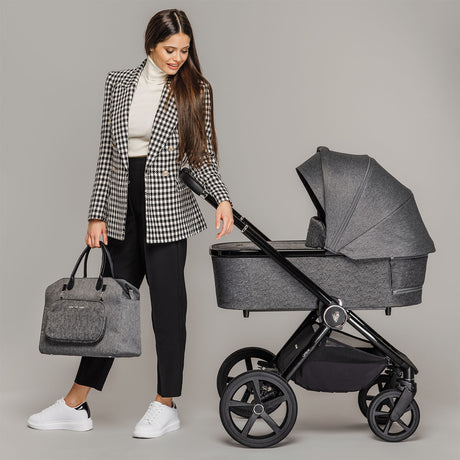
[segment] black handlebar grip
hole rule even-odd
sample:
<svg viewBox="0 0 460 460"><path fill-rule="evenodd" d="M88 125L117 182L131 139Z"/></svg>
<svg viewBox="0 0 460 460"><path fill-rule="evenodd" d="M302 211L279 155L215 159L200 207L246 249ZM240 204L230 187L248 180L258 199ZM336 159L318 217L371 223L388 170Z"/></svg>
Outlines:
<svg viewBox="0 0 460 460"><path fill-rule="evenodd" d="M204 189L202 185L191 175L190 171L191 170L187 168L183 168L180 172L179 176L182 181L194 192L198 195L203 195L204 193Z"/></svg>

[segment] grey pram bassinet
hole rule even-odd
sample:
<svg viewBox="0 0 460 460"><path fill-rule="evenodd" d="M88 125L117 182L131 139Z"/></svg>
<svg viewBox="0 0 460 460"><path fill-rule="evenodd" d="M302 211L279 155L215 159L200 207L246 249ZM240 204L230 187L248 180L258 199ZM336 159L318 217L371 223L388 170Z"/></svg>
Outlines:
<svg viewBox="0 0 460 460"><path fill-rule="evenodd" d="M269 241L270 245L289 260L315 283L331 295L341 299L347 309L379 309L420 304L428 254L436 249L423 223L412 192L393 177L372 158L366 155L356 155L334 152L319 146L317 153L296 169L319 214L311 219L306 240L290 241ZM231 242L212 245L210 249L214 272L217 301L219 307L249 311L312 310L317 307L317 298L252 242Z"/></svg>

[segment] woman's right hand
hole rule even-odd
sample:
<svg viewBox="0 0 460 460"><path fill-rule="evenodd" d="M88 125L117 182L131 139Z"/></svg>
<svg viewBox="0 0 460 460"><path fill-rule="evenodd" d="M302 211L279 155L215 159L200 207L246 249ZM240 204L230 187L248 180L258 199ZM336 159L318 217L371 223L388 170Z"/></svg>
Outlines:
<svg viewBox="0 0 460 460"><path fill-rule="evenodd" d="M85 240L86 241L86 245L92 248L96 247L100 247L100 235L102 234L103 238L103 242L107 245L108 243L106 223L102 220L96 219L91 219L88 224L88 228Z"/></svg>

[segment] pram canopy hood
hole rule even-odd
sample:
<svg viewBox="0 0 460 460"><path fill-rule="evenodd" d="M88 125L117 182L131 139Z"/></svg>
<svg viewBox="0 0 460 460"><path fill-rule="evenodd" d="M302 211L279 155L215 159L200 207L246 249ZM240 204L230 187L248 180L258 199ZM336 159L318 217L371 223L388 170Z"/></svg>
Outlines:
<svg viewBox="0 0 460 460"><path fill-rule="evenodd" d="M398 181L373 159L367 155L356 155L330 151L327 147L318 147L317 153L295 169L299 175L318 211L318 215L325 222L326 230L325 249L331 252L344 255L353 259L360 259L421 256L435 251L434 243L430 237L424 224L411 191Z"/></svg>

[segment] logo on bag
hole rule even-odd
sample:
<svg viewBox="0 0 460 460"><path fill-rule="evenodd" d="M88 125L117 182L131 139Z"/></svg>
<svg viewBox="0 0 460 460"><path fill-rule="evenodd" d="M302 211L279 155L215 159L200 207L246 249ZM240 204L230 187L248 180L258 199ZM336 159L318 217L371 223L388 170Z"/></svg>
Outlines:
<svg viewBox="0 0 460 460"><path fill-rule="evenodd" d="M67 307L70 309L84 309L85 307L86 306L70 305Z"/></svg>

